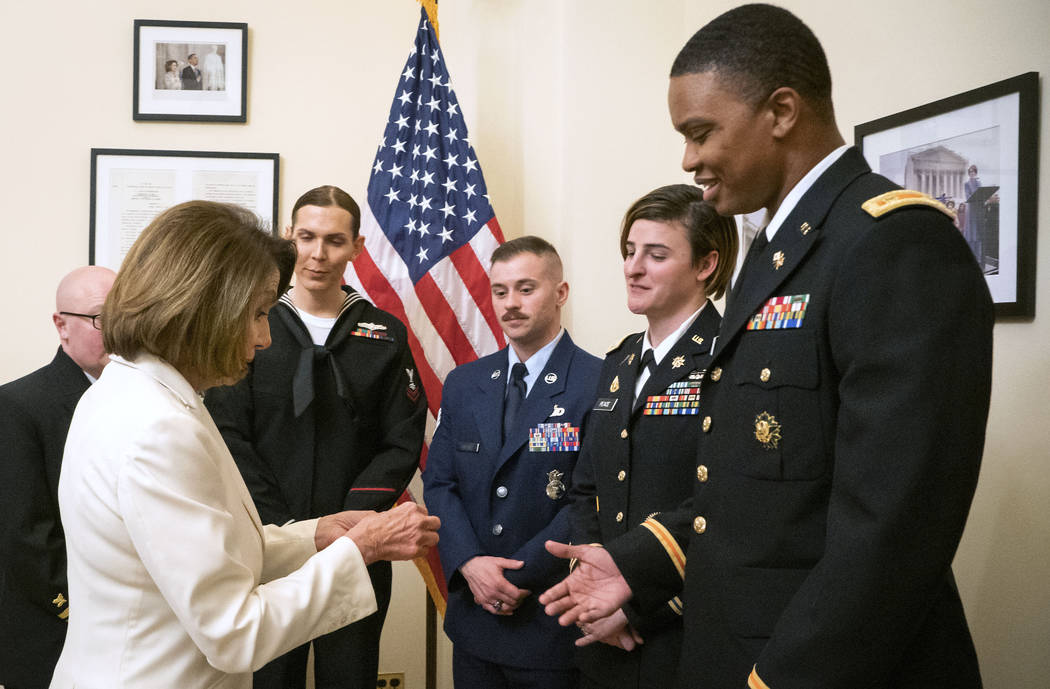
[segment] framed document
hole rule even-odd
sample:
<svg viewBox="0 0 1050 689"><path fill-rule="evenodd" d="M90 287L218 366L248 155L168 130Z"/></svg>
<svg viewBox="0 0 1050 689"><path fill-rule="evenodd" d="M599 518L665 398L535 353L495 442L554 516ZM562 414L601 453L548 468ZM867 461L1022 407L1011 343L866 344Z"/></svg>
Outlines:
<svg viewBox="0 0 1050 689"><path fill-rule="evenodd" d="M1035 314L1035 264L1038 182L1037 178L1039 109L1038 73L1031 72L856 126L855 141L873 170L904 186L938 198L956 214L955 221L983 271L994 301L997 318L1033 318Z"/></svg>
<svg viewBox="0 0 1050 689"><path fill-rule="evenodd" d="M169 21L163 20L134 20L133 96L133 120L140 121L246 122L247 46L247 23Z"/></svg>
<svg viewBox="0 0 1050 689"><path fill-rule="evenodd" d="M91 177L89 263L117 270L131 245L146 226L162 211L178 203L196 199L238 204L254 211L273 232L278 217L279 157L276 153L219 152L110 149L91 149Z"/></svg>

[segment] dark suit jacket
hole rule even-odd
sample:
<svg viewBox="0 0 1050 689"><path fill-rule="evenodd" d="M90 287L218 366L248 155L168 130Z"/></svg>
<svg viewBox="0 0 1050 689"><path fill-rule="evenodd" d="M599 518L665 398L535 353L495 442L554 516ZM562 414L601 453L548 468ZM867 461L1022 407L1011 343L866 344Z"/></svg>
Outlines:
<svg viewBox="0 0 1050 689"><path fill-rule="evenodd" d="M183 90L202 90L202 85L199 70L191 65L187 65L181 72L181 77Z"/></svg>
<svg viewBox="0 0 1050 689"><path fill-rule="evenodd" d="M648 396L694 398L704 376L722 317L710 301L669 351L641 390L637 404L633 404L644 333L631 334L606 355L600 378L598 399L591 414L587 435L573 481L572 543L606 543L647 521L650 528L661 529L661 512L674 509L692 494L699 432L698 407L663 410L688 413L658 414L646 413ZM645 615L626 605L629 620L645 641L630 653L599 642L577 650L580 671L602 686L663 688L672 684L682 642L681 601L677 597Z"/></svg>
<svg viewBox="0 0 1050 689"><path fill-rule="evenodd" d="M704 422L699 451L710 480L695 483L691 509L674 529L679 542L689 542L685 587L685 635L680 672L680 687L744 687L754 666L753 684L778 689L863 687L953 689L981 686L978 664L950 568L978 479L989 400L993 314L989 291L968 247L948 217L935 209L912 204L876 217L861 208L865 202L897 187L869 170L858 151L850 149L823 174L792 211L731 298L704 388ZM654 555L650 563L621 560L639 605L659 605L681 582L653 538L630 534ZM748 323L771 297L810 295L801 328L748 330Z"/></svg>
<svg viewBox="0 0 1050 689"><path fill-rule="evenodd" d="M566 563L547 554L543 544L548 539L564 541L568 538L568 496L578 451L529 451L529 432L544 423L567 423L581 430L592 403L601 361L574 345L565 332L521 406L507 443L501 443L502 414L508 371L507 349L453 369L444 383L440 421L431 444L423 477L427 509L442 519L439 551L449 590L445 630L455 645L477 657L513 667L554 669L572 667L573 630L562 628L539 607L536 597L566 574ZM512 584L533 592L511 616L494 616L478 606L458 567L478 554L524 560L523 569L503 572ZM547 492L551 471L559 471L566 491L554 500Z"/></svg>
<svg viewBox="0 0 1050 689"><path fill-rule="evenodd" d="M37 371L0 387L0 447L4 448L0 468L0 636L0 684L10 689L47 688L65 638L68 611L65 542L56 493L67 430L76 404L90 384L82 370L59 348L52 362Z"/></svg>

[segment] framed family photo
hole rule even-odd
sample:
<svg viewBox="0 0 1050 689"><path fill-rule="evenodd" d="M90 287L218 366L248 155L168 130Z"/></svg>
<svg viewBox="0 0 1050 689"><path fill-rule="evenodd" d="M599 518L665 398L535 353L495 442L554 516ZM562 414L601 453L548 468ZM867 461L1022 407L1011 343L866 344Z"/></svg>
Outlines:
<svg viewBox="0 0 1050 689"><path fill-rule="evenodd" d="M265 227L273 231L278 217L279 155L275 153L104 149L91 149L89 263L117 270L127 252L142 231L160 212L176 204L190 200L206 200L237 204L246 207L261 218Z"/></svg>
<svg viewBox="0 0 1050 689"><path fill-rule="evenodd" d="M1035 313L1035 271L1037 222L1038 112L1038 73L1031 72L856 126L855 140L872 169L906 188L920 191L940 200L955 213L955 222L983 271L995 304L997 318L1033 318Z"/></svg>
<svg viewBox="0 0 1050 689"><path fill-rule="evenodd" d="M133 120L140 121L246 122L247 46L247 23L134 20L133 99Z"/></svg>

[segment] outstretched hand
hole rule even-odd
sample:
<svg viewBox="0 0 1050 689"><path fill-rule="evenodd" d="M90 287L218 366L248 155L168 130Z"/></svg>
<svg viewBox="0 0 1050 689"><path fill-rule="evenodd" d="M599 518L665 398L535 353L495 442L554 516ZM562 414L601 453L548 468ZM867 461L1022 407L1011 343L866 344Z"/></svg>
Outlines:
<svg viewBox="0 0 1050 689"><path fill-rule="evenodd" d="M585 646L598 641L629 651L633 650L638 645L644 643L643 639L629 623L623 609L619 608L611 615L591 623L577 623L584 635L575 641L575 645L579 647Z"/></svg>
<svg viewBox="0 0 1050 689"><path fill-rule="evenodd" d="M559 624L567 626L580 622L585 623L594 622L611 615L630 599L632 595L630 588L609 553L603 547L590 545L572 546L548 540L545 545L548 551L557 557L579 560L576 568L563 580L543 593L539 599L548 615L559 616Z"/></svg>
<svg viewBox="0 0 1050 689"><path fill-rule="evenodd" d="M360 519L346 534L358 547L366 564L382 560L410 560L424 555L430 547L437 544L440 519L435 516L429 516L425 507L416 503L406 502L388 511L368 514Z"/></svg>

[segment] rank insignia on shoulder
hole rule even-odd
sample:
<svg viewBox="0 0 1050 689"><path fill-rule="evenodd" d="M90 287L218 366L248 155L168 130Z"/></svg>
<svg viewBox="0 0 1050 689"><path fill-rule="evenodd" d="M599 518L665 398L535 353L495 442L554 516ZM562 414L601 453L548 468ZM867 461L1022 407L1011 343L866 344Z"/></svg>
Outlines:
<svg viewBox="0 0 1050 689"><path fill-rule="evenodd" d="M419 396L419 387L414 378L415 372L411 369L405 368L408 379L406 394L410 401L415 402Z"/></svg>
<svg viewBox="0 0 1050 689"><path fill-rule="evenodd" d="M66 604L67 600L60 591L53 600L51 603L57 607L61 607Z"/></svg>
<svg viewBox="0 0 1050 689"><path fill-rule="evenodd" d="M626 335L619 341L614 345L608 348L606 351L607 354L620 348L623 344L631 335L631 334Z"/></svg>
<svg viewBox="0 0 1050 689"><path fill-rule="evenodd" d="M862 209L873 217L878 218L895 210L903 207L919 205L927 206L940 211L952 219L956 217L954 212L946 207L943 203L926 194L916 191L904 189L891 191L872 198L862 204Z"/></svg>
<svg viewBox="0 0 1050 689"><path fill-rule="evenodd" d="M580 447L580 428L569 423L541 423L529 430L529 452L560 452L577 451Z"/></svg>
<svg viewBox="0 0 1050 689"><path fill-rule="evenodd" d="M763 412L756 416L754 434L756 439L765 449L776 449L781 439L781 425L778 420L767 412Z"/></svg>
<svg viewBox="0 0 1050 689"><path fill-rule="evenodd" d="M803 323L810 295L806 294L803 295L794 295L771 298L762 306L758 313L754 314L747 323L746 330L763 330L801 328Z"/></svg>

